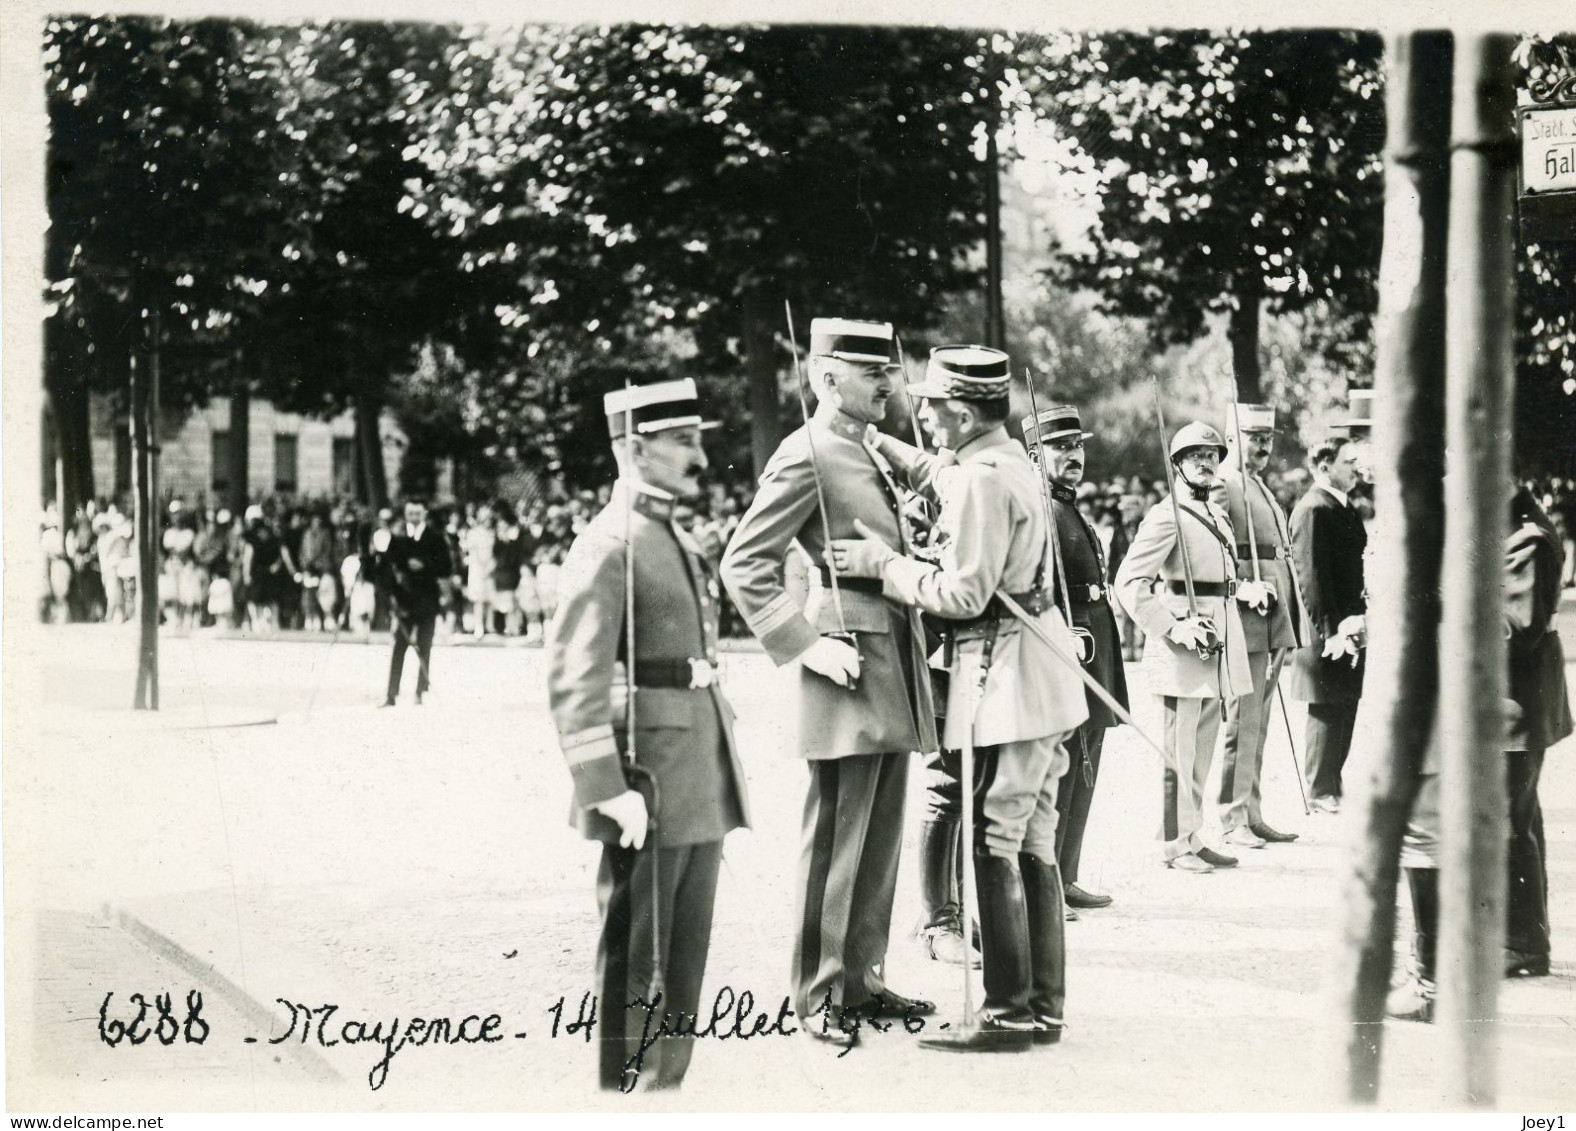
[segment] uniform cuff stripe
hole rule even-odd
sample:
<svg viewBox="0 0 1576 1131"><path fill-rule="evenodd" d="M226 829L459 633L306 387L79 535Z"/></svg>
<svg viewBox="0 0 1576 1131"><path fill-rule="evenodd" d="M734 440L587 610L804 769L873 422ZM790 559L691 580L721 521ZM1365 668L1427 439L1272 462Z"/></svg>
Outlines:
<svg viewBox="0 0 1576 1131"><path fill-rule="evenodd" d="M758 637L769 634L800 615L800 610L789 595L784 593L763 607L750 621L751 631Z"/></svg>

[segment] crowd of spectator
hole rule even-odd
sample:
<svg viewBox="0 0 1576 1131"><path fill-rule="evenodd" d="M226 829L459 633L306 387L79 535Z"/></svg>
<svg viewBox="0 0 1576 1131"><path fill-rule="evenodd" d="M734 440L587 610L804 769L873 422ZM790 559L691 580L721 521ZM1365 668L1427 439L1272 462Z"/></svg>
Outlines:
<svg viewBox="0 0 1576 1131"><path fill-rule="evenodd" d="M288 630L365 632L387 628L387 599L368 564L377 533L398 521L392 508L373 509L346 499L305 500L280 496L257 501L237 515L227 509L170 498L161 512L159 600L162 622L190 628L224 626L267 633ZM454 568L443 584L444 604L440 625L446 633L499 634L539 641L555 608L559 568L575 536L607 501L610 488L576 490L555 500L494 500L432 508L432 520L445 534ZM91 500L64 525L51 502L43 515L42 540L46 569L42 615L47 621L119 621L134 618L137 565L130 511ZM1142 516L1165 495L1165 482L1136 476L1081 484L1077 502L1102 542L1113 578ZM750 498L746 488L713 482L698 500L680 505L675 517L713 560L719 558ZM1576 479L1542 479L1531 485L1567 544L1565 586L1576 585ZM1288 514L1309 480L1305 471L1294 470L1268 479ZM724 634L743 635L746 630L730 606L724 609ZM1358 491L1353 501L1372 518L1371 494Z"/></svg>
<svg viewBox="0 0 1576 1131"><path fill-rule="evenodd" d="M311 500L278 496L255 502L238 515L226 508L169 498L160 510L158 601L162 623L188 628L220 626L270 633L286 630L367 632L388 627L388 607L381 580L370 567L379 535L398 521L394 508L373 509L346 499ZM539 641L556 606L558 571L575 536L607 502L611 488L576 491L556 500L493 500L432 508L431 520L444 534L453 568L443 582L442 628L449 633L497 634ZM45 505L41 534L45 570L42 618L52 622L126 621L137 616L135 531L129 508L91 500L64 525L53 503ZM707 552L719 555L743 508L740 494L719 485L677 514Z"/></svg>

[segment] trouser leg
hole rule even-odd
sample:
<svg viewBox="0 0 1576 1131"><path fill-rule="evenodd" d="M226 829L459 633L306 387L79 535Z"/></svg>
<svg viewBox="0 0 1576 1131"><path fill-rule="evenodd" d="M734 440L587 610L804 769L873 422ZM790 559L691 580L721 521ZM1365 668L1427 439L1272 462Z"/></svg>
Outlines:
<svg viewBox="0 0 1576 1131"><path fill-rule="evenodd" d="M1057 846L1056 859L1060 867L1060 880L1068 884L1077 882L1083 841L1098 775L1106 728L1095 723L1084 723L1067 744L1070 764L1059 783L1057 797L1058 820L1056 834Z"/></svg>
<svg viewBox="0 0 1576 1131"><path fill-rule="evenodd" d="M1168 860L1196 851L1204 845L1201 838L1203 782L1207 778L1210 759L1219 728L1219 710L1215 699L1163 696L1162 701L1166 761L1163 771L1163 802L1162 825L1163 857Z"/></svg>
<svg viewBox="0 0 1576 1131"><path fill-rule="evenodd" d="M1356 711L1355 702L1308 703L1305 765L1308 784L1312 797L1340 797L1342 792L1341 774L1351 743Z"/></svg>
<svg viewBox="0 0 1576 1131"><path fill-rule="evenodd" d="M1529 954L1548 954L1551 948L1547 907L1546 864L1542 833L1542 814L1538 788L1543 760L1543 750L1509 752L1505 753L1510 832L1508 859L1508 882L1506 947Z"/></svg>
<svg viewBox="0 0 1576 1131"><path fill-rule="evenodd" d="M691 846L636 850L605 844L598 879L598 894L602 915L602 933L597 952L601 1031L599 1077L602 1088L634 1089L637 1080L646 1087L676 1087L682 1082L694 1050L693 1028L708 954L722 842L710 842ZM670 1031L689 1031L689 1036L662 1036L641 1055L642 1038L648 1031L654 1035L664 1021ZM661 1002L656 1001L655 971L661 963Z"/></svg>
<svg viewBox="0 0 1576 1131"><path fill-rule="evenodd" d="M1277 675L1279 666L1268 652L1250 652L1248 656L1253 692L1227 701L1227 714L1224 728L1223 759L1219 797L1222 827L1226 832L1260 821L1259 791L1262 768L1262 755L1274 693L1272 668Z"/></svg>
<svg viewBox="0 0 1576 1131"><path fill-rule="evenodd" d="M891 929L891 920L900 859L909 757L907 753L876 755L876 778L870 800L870 813L850 899L849 933L845 958L850 994L859 989L853 1000L857 1003L886 991L883 973Z"/></svg>
<svg viewBox="0 0 1576 1131"><path fill-rule="evenodd" d="M794 1006L803 1016L816 1011L829 996L834 1009L861 1002L874 979L872 972L854 969L851 963L880 960L870 940L879 920L889 925L901 828L894 831L884 826L901 823L902 777L907 765L885 766L885 760L901 760L907 756L878 754L809 761L810 780L803 817L798 893L798 927L793 958ZM866 861L867 844L879 796L881 827L876 832ZM855 889L863 898L885 906L854 908Z"/></svg>
<svg viewBox="0 0 1576 1131"><path fill-rule="evenodd" d="M1419 980L1429 987L1436 982L1437 948L1439 921L1438 870L1430 868L1406 868L1405 872L1412 901L1415 926L1415 951Z"/></svg>
<svg viewBox="0 0 1576 1131"><path fill-rule="evenodd" d="M420 664L416 694L422 696L429 688L431 655L436 616L428 615L420 618L417 623L415 644Z"/></svg>
<svg viewBox="0 0 1576 1131"><path fill-rule="evenodd" d="M386 698L391 702L397 699L400 689L406 652L409 646L409 623L396 618L393 623L394 632L393 647L390 664Z"/></svg>

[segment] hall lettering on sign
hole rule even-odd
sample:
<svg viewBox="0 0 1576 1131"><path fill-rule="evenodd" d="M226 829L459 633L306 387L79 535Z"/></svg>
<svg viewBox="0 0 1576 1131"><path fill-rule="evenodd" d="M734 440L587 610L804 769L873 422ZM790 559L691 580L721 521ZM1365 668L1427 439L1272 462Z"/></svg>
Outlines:
<svg viewBox="0 0 1576 1131"><path fill-rule="evenodd" d="M1523 192L1528 194L1576 190L1576 107L1560 107L1524 111L1521 118L1522 178Z"/></svg>

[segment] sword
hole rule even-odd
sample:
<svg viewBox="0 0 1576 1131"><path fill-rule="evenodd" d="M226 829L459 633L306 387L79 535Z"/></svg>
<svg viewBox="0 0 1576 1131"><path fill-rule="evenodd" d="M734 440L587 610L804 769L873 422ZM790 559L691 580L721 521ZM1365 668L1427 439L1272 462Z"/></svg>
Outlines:
<svg viewBox="0 0 1576 1131"><path fill-rule="evenodd" d="M650 769L637 763L637 736L636 713L637 684L636 659L635 554L633 535L634 495L638 479L632 443L634 432L631 381L625 376L624 440L626 477L624 507L625 566L625 624L627 763L632 777L639 775L649 783L652 795L648 811L648 832L652 881L651 906L651 954L652 970L649 1001L655 1002L666 986L661 956L661 906L660 855L657 837L657 781Z"/></svg>
<svg viewBox="0 0 1576 1131"><path fill-rule="evenodd" d="M1302 768L1296 750L1288 709L1286 705L1283 691L1277 682L1276 691L1288 736L1288 743L1304 808L1305 816L1311 815Z"/></svg>
<svg viewBox="0 0 1576 1131"><path fill-rule="evenodd" d="M818 461L805 388L805 378L800 365L790 300L785 299L785 310L791 349L793 355L797 390L809 451L825 548L830 548L832 539L821 472ZM826 567L830 583L830 590L839 627L838 637L858 648L853 635L848 631L841 598L837 571L835 563L823 557L821 564Z"/></svg>
<svg viewBox="0 0 1576 1131"><path fill-rule="evenodd" d="M1039 488L1048 528L1048 536L1053 562L1053 591L1056 578L1060 578L1060 584L1064 615L1068 628L1076 635L1070 602L1070 585L1060 548L1059 533L1050 491L1046 477L1049 467L1044 447L1035 387L1030 370L1025 365L1024 376L1030 399L1035 444L1039 460ZM1080 755L1080 767L1085 786L1094 786L1093 772L1082 727L1076 730ZM1091 657L1094 644L1093 635L1089 634Z"/></svg>

